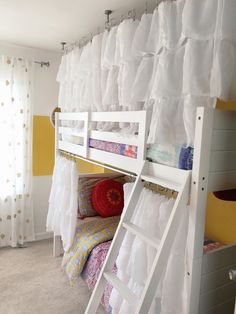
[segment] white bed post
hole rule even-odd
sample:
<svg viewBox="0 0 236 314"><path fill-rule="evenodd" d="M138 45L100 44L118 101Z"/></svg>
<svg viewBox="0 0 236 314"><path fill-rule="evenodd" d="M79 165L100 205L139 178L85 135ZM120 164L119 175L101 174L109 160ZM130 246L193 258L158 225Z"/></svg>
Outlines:
<svg viewBox="0 0 236 314"><path fill-rule="evenodd" d="M195 134L194 153L191 188L190 214L188 243L187 250L187 264L188 268L187 272L189 281L188 282L189 299L188 302L188 314L199 314L199 302L201 278L201 269L203 253L203 247L205 224L206 205L208 189L208 179L212 132L213 128L214 109L200 107L197 110Z"/></svg>
<svg viewBox="0 0 236 314"><path fill-rule="evenodd" d="M88 158L88 154L89 138L89 134L88 136L89 130L89 114L90 113L86 112L84 114L84 144L83 142L84 150L84 156L82 157Z"/></svg>
<svg viewBox="0 0 236 314"><path fill-rule="evenodd" d="M151 115L149 111L146 111L140 118L138 135L139 139L139 143L138 147L137 158L139 161L141 166L142 168L143 160L146 160L147 140L148 134L148 130L147 125L149 125L151 120Z"/></svg>
<svg viewBox="0 0 236 314"><path fill-rule="evenodd" d="M58 144L59 142L59 113L55 113L55 161L56 163L56 159L59 154ZM61 237L54 234L53 241L53 257L57 257L60 256L61 252Z"/></svg>

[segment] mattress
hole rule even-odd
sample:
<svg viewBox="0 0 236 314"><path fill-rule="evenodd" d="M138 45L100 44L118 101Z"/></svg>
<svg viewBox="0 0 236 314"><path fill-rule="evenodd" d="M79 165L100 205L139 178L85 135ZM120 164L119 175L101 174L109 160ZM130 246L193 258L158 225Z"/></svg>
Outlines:
<svg viewBox="0 0 236 314"><path fill-rule="evenodd" d="M152 144L148 146L147 153L147 160L169 166L181 169L190 170L192 169L193 157L193 147L177 146L167 143L166 145ZM138 150L137 146L100 140L89 138L89 147L108 152L116 154L125 156L136 159L137 157ZM62 138L65 141L75 144L79 145L83 145L83 138L77 136L63 135Z"/></svg>

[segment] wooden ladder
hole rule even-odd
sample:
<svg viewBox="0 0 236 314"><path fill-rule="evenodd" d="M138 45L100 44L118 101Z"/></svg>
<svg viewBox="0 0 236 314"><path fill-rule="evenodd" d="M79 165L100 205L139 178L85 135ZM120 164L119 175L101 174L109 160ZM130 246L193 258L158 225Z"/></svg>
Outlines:
<svg viewBox="0 0 236 314"><path fill-rule="evenodd" d="M191 171L185 171L164 166L158 165L151 167L157 167L157 171L161 174L160 176L152 171L147 171L147 161L145 161L142 169L137 177L132 191L126 206L121 217L121 219L97 282L86 309L85 314L95 314L98 307L107 282L111 284L128 303L134 305L136 309L135 314L147 314L150 308L151 304L156 292L157 284L160 280L170 253L171 247L175 237L181 218L183 206L187 205L189 198ZM126 232L130 232L149 245L157 249L157 252L143 291L141 297L137 298L131 290L112 272L112 268L116 260L120 248ZM161 240L160 242L141 228L131 223L132 216L143 187L143 181L150 182L177 191L178 195ZM167 175L163 175L166 171ZM174 171L174 175L170 172Z"/></svg>

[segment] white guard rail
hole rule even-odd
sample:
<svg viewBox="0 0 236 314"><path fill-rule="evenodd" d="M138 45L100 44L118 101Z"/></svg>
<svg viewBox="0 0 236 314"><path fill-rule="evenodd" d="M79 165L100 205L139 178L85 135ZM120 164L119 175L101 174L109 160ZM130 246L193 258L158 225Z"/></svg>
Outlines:
<svg viewBox="0 0 236 314"><path fill-rule="evenodd" d="M56 149L65 151L76 155L83 158L112 166L116 168L125 170L129 172L138 173L141 168L146 157L147 123L148 125L150 117L147 111L129 111L127 112L94 112L90 113L86 112L76 113L59 113L56 119L56 137L57 141L56 145ZM122 144L137 146L137 157L133 158L128 156L120 155L95 148L89 147L89 139L92 139ZM99 122L103 123L108 122L117 122L136 123L138 126L138 135L129 135L121 132L105 131L90 129L93 122ZM80 120L80 128L77 127Z"/></svg>

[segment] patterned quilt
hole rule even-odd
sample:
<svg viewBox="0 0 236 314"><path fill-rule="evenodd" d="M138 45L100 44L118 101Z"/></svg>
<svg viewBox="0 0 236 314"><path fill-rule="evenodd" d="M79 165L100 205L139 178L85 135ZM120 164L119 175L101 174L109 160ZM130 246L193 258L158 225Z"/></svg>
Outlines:
<svg viewBox="0 0 236 314"><path fill-rule="evenodd" d="M94 148L112 153L127 156L133 158L137 158L137 146L119 143L117 143L105 141L93 139L90 138L89 141L89 147Z"/></svg>
<svg viewBox="0 0 236 314"><path fill-rule="evenodd" d="M93 249L90 255L81 275L83 279L84 279L88 286L89 290L93 290L95 286L105 259L111 244L111 240L100 244ZM112 289L112 285L109 283L107 283L102 297L101 299L101 303L105 309L106 313L110 313L109 302L110 296ZM116 274L117 270L116 265L115 264L112 271Z"/></svg>
<svg viewBox="0 0 236 314"><path fill-rule="evenodd" d="M81 273L89 255L93 248L99 244L108 241L112 239L118 225L120 217L116 216L117 217L110 217L92 221L86 222L77 226L75 239L69 251L64 254L62 262L62 266L66 272L67 275L70 281L76 280Z"/></svg>

